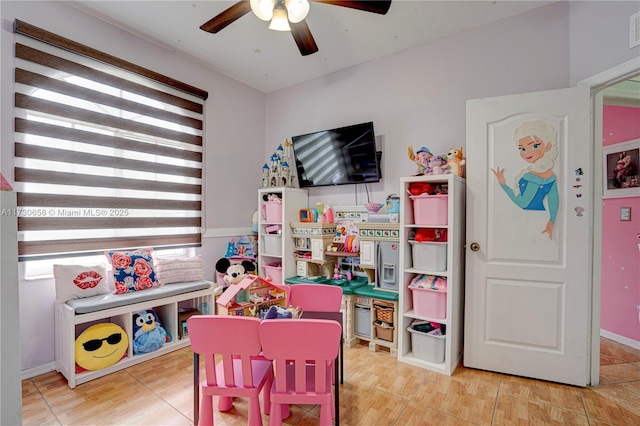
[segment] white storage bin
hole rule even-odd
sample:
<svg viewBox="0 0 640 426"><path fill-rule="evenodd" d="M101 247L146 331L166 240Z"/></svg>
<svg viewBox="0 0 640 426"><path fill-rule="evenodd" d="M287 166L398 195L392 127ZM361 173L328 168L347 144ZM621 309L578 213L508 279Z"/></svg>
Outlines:
<svg viewBox="0 0 640 426"><path fill-rule="evenodd" d="M439 272L447 270L447 242L422 242L410 241L412 249L413 268L429 271Z"/></svg>
<svg viewBox="0 0 640 426"><path fill-rule="evenodd" d="M424 361L435 363L443 363L445 359L445 335L433 335L414 329L415 326L419 326L420 322L415 322L406 329L411 333L412 352L415 357Z"/></svg>
<svg viewBox="0 0 640 426"><path fill-rule="evenodd" d="M282 256L282 235L263 235L262 238L264 246L263 254L267 255L276 256Z"/></svg>
<svg viewBox="0 0 640 426"><path fill-rule="evenodd" d="M356 304L355 307L354 330L356 336L360 336L368 338L372 337L371 336L371 311L369 305L362 305Z"/></svg>

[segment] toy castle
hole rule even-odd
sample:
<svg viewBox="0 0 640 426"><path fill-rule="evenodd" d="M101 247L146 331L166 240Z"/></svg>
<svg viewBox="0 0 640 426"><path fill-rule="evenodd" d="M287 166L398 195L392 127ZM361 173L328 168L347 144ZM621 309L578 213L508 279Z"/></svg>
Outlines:
<svg viewBox="0 0 640 426"><path fill-rule="evenodd" d="M284 146L280 144L274 153L270 158L269 164L265 163L263 166L262 187L294 187L293 178L294 177L290 168L292 144L288 139L285 139Z"/></svg>

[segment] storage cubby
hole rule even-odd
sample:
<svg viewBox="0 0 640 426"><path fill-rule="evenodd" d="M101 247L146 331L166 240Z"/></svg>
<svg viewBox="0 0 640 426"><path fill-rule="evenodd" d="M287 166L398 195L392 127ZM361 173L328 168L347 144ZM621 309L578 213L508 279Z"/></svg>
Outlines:
<svg viewBox="0 0 640 426"><path fill-rule="evenodd" d="M299 220L300 210L308 208L308 198L307 191L302 189L285 187L272 187L258 189L258 236L257 275L265 277L274 270L265 270L265 265L280 265L280 277L273 283L282 284L285 278L296 275L296 259L292 256L295 248L289 223ZM263 198L271 196L276 199L270 201Z"/></svg>
<svg viewBox="0 0 640 426"><path fill-rule="evenodd" d="M401 178L400 235L400 261L402 270L399 297L399 320L397 325L399 339L398 360L448 375L452 374L462 358L464 299L464 254L465 180L455 175L441 175L417 176ZM440 195L411 196L407 191L412 183L424 184L439 189ZM433 288L412 290L409 285L419 275L431 276ZM411 327L431 322L440 324L445 333L441 335L434 335ZM436 240L422 243L413 242L417 232ZM442 283L446 279L446 291L437 291ZM414 302L419 304L417 310Z"/></svg>
<svg viewBox="0 0 640 426"><path fill-rule="evenodd" d="M352 301L354 339L369 341L369 351L377 351L384 347L393 356L397 356L398 338L397 324L398 320L398 294L395 292L378 290L369 284L355 289ZM357 342L347 340L347 344L351 347ZM388 327L383 326L383 321Z"/></svg>

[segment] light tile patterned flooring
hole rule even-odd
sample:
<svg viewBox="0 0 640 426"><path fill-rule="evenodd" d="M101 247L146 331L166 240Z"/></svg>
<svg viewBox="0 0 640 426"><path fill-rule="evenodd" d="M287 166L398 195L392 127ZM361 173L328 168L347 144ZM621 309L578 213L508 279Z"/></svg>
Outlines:
<svg viewBox="0 0 640 426"><path fill-rule="evenodd" d="M602 338L601 345L601 385L593 388L581 388L459 367L451 378L399 362L384 352L371 353L363 344L345 350L345 380L340 389L340 424L369 426L450 425L537 425L557 424L584 425L640 425L640 351ZM23 381L23 425L77 425L100 424L131 425L193 425L192 355L189 347L70 389L61 375L53 372ZM236 400L234 408L226 413L215 412L215 425L247 425L247 401ZM319 407L294 406L285 424L299 426L318 425ZM263 416L264 425L268 425L268 416Z"/></svg>

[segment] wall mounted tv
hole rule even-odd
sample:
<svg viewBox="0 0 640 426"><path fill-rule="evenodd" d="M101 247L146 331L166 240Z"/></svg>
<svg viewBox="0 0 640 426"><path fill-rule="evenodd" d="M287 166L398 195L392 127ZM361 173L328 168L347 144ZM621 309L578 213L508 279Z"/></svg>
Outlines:
<svg viewBox="0 0 640 426"><path fill-rule="evenodd" d="M379 182L381 178L380 167L380 153L376 152L374 128L372 122L358 124L291 137L296 164L298 180L300 188L323 186Z"/></svg>

